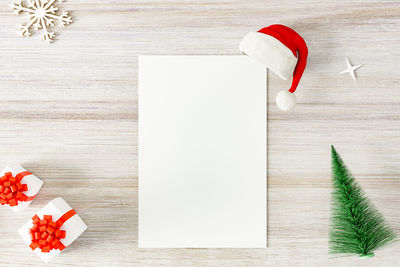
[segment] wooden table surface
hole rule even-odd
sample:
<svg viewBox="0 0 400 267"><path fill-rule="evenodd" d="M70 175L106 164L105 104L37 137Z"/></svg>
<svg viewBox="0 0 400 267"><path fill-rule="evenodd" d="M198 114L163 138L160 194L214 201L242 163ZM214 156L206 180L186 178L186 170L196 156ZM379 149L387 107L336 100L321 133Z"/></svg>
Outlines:
<svg viewBox="0 0 400 267"><path fill-rule="evenodd" d="M373 259L361 260L356 257L334 258L328 255L328 239L330 208L330 145L334 144L368 195L385 216L396 232L400 234L400 62L400 1L337 1L207 0L184 1L156 0L97 0L89 1L67 0L59 8L70 11L75 23L61 30L54 45L48 46L35 34L29 39L16 38L16 25L25 21L23 16L14 16L5 0L0 5L0 161L2 166L11 163L19 163L44 180L45 184L38 197L25 212L15 214L3 206L0 216L0 266L40 266L41 260L30 252L17 234L17 229L50 200L60 196L70 203L90 227L74 244L47 266L312 266L400 266L400 241L377 252ZM269 75L268 106L268 249L137 249L137 242L137 116L137 56L142 54L231 55L238 54L238 43L247 32L274 23L281 23L292 27L305 37L310 51L308 65L298 91L298 107L293 113L280 112L274 103L274 97L279 90L289 88L290 81L283 81L273 74ZM345 66L346 56L355 64L365 64L357 73L359 78L355 83L349 75L337 75Z"/></svg>

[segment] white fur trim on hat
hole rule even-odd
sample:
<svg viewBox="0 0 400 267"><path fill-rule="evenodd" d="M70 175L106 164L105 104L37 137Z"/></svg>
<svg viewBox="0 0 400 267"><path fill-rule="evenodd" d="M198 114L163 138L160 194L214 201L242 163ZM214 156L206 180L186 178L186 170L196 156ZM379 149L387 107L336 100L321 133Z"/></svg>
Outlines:
<svg viewBox="0 0 400 267"><path fill-rule="evenodd" d="M263 33L255 32L250 32L243 38L239 46L240 51L245 54L259 61L281 78L285 80L293 76L293 73L297 63L297 58L293 54L291 50L275 38L269 35Z"/></svg>

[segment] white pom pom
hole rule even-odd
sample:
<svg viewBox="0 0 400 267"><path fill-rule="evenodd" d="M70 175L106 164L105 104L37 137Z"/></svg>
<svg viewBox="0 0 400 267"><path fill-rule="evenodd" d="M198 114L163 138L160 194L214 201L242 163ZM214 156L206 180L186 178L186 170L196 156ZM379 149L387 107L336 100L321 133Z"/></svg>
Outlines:
<svg viewBox="0 0 400 267"><path fill-rule="evenodd" d="M276 97L276 103L279 108L284 111L288 111L293 110L296 105L297 99L294 93L289 93L291 92L283 90L279 92Z"/></svg>

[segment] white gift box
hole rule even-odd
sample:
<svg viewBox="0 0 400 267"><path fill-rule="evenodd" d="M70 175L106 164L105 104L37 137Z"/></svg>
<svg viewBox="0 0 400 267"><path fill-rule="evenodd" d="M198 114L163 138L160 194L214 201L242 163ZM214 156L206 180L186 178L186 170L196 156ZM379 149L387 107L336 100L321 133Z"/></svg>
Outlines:
<svg viewBox="0 0 400 267"><path fill-rule="evenodd" d="M10 165L2 170L0 174L0 177L2 177L7 173L11 173L13 177L15 177L19 174L21 173L25 173L26 175L20 181L21 184L26 184L28 188L28 190L23 192L27 197L35 197L39 192L44 182L34 175L28 172L28 174L27 174L27 170L18 165ZM9 204L5 204L5 206L7 206L15 212L17 212L29 206L32 201L33 200L30 200L26 201L18 201L18 205L14 206L10 206Z"/></svg>
<svg viewBox="0 0 400 267"><path fill-rule="evenodd" d="M87 229L87 225L85 223L78 214L74 213L74 215L66 220L58 230L65 231L65 238L61 238L60 241L66 248L72 243ZM36 214L40 219L40 221L44 219L43 215L51 215L54 222L56 222L64 215L71 212L72 208L61 198L56 198L50 202ZM33 226L33 219L30 219L25 225L20 228L18 232L27 244L29 249L32 250L29 246L32 241L30 230ZM44 252L38 247L34 249L34 253L38 255L43 261L47 263L54 257L62 252L58 249L52 249L48 252Z"/></svg>

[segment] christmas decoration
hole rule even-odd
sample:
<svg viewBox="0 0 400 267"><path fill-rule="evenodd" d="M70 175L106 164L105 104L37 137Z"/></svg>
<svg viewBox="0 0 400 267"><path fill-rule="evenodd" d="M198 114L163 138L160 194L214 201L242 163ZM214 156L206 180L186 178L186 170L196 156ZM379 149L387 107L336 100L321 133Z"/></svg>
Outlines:
<svg viewBox="0 0 400 267"><path fill-rule="evenodd" d="M396 238L396 235L391 228L385 221L382 215L372 204L367 198L338 154L333 146L331 147L332 161L333 199L334 203L332 221L332 228L330 234L330 252L342 254L356 254L362 257L373 257L375 250L387 244Z"/></svg>
<svg viewBox="0 0 400 267"><path fill-rule="evenodd" d="M20 26L19 29L19 37L30 37L32 29L36 30L43 29L41 39L51 43L54 41L55 35L54 31L50 31L48 27L54 26L54 20L58 21L60 26L64 26L72 23L72 19L67 12L57 13L58 9L55 4L56 0L28 0L26 4L20 0L15 0L9 5L15 14L19 15L21 11L27 13L27 23ZM58 1L63 2L63 0Z"/></svg>
<svg viewBox="0 0 400 267"><path fill-rule="evenodd" d="M43 261L48 262L54 257L60 253L81 235L87 228L87 226L84 222L68 204L61 198L56 198L50 202L27 222L24 226L20 228L19 233L24 240L29 246Z"/></svg>
<svg viewBox="0 0 400 267"><path fill-rule="evenodd" d="M348 73L352 76L353 80L356 80L355 70L356 70L364 65L361 65L353 66L348 58L346 58L346 60L347 68L343 71L338 74L343 74Z"/></svg>
<svg viewBox="0 0 400 267"><path fill-rule="evenodd" d="M40 219L38 215L32 216L33 225L30 229L31 239L32 241L29 247L33 250L39 247L41 251L47 253L51 251L49 250L56 249L62 251L65 247L60 240L66 238L66 232L60 229L64 222L77 213L73 210L71 210L58 219L56 222L52 220L52 215L43 215L43 219Z"/></svg>
<svg viewBox="0 0 400 267"><path fill-rule="evenodd" d="M43 184L41 180L20 166L14 166L10 167L6 167L0 174L0 204L3 205L9 206L12 210L16 212L28 206L35 197L40 190Z"/></svg>
<svg viewBox="0 0 400 267"><path fill-rule="evenodd" d="M295 107L297 100L294 94L306 66L308 53L308 49L306 44L302 37L296 32L290 28L283 25L275 24L277 25L271 25L262 29L257 32L250 32L243 38L239 46L241 52L255 59L271 70L282 79L286 80L293 76L292 85L289 91L280 91L276 98L277 106L282 110L287 111L291 110Z"/></svg>

